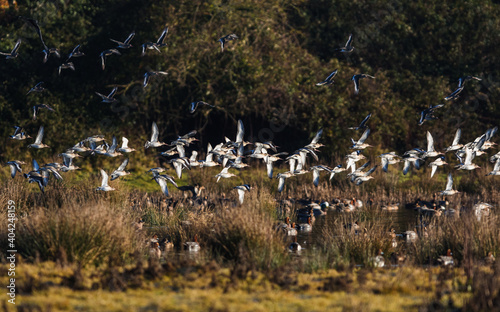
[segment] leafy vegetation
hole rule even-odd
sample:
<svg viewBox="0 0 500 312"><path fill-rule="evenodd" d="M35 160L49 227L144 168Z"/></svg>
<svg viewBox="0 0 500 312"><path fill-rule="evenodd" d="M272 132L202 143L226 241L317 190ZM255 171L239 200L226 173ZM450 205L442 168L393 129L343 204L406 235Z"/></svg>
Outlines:
<svg viewBox="0 0 500 312"><path fill-rule="evenodd" d="M400 152L424 143L425 130L417 126L420 111L431 104L437 104L456 87L459 76L472 75L482 77L482 82L468 84L460 98L454 102L448 102L438 115L439 119L423 127L435 134L436 144L451 141L454 129L463 127L465 140L473 139L498 120L498 56L493 52L499 49L499 6L491 1L454 2L346 1L187 1L143 3L132 1L26 1L26 5L3 9L0 14L1 35L0 50L9 51L18 37L23 39L18 59L0 61L3 80L1 85L0 110L3 122L1 133L4 160L17 154L16 142L7 142L13 125L22 125L33 135L42 123L46 129L46 138L54 154L86 136L98 133L124 135L131 138L131 144L142 145L149 133L152 120L160 124L160 137L171 137L196 129L201 133L201 148L207 141L216 142L234 131L235 121L241 117L248 128L248 136L257 140L272 139L285 150L296 148L320 127L324 129L325 152L342 152L346 150L351 132L345 128L356 124L370 112L374 113L371 123L373 134L370 139L380 149L393 149ZM124 55L108 57L105 71L100 68L99 52L114 46L110 38L122 40L132 31L137 32L131 49L122 51ZM34 29L17 16L28 16L38 20L47 46L60 48L62 59L51 58L42 65L42 47ZM140 44L147 41L155 41L166 24L169 28L166 47L159 53L151 51L141 58ZM56 69L78 43L87 56L73 59L77 71L65 70L59 76ZM31 121L29 107L44 102L55 107L55 114L42 114L37 121ZM167 70L168 76L142 89L142 75L149 70ZM369 73L377 78L372 81L363 81L360 94L355 97L350 77L356 73ZM94 92L105 93L117 85L119 103L102 104ZM218 107L189 114L189 102L203 100ZM314 85L338 67L339 71L333 86L320 88ZM229 43L222 54L217 39L229 33L236 33L240 39ZM354 51L347 56L336 51L347 39L352 32ZM39 81L45 81L48 92L26 96L27 91ZM51 157L49 152L36 154ZM297 141L291 142L289 137L298 137ZM271 132L259 130L270 127Z"/></svg>

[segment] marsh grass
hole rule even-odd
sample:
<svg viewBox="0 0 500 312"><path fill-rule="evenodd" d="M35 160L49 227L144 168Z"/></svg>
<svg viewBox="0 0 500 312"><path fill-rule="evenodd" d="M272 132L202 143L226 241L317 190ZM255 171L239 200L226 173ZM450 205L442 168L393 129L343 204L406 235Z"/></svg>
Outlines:
<svg viewBox="0 0 500 312"><path fill-rule="evenodd" d="M51 260L63 262L77 263L81 265L98 264L113 257L119 263L124 263L132 253L141 248L142 235L134 230L133 223L137 216L129 207L128 195L121 193L104 194L94 191L92 187L94 181L90 181L81 185L66 188L62 185L51 185L50 193L44 195L40 193L33 193L17 181L11 181L6 188L3 198L11 198L15 201L18 218L16 226L16 244L22 257L33 260ZM7 244L7 230L6 225L0 226L2 243Z"/></svg>
<svg viewBox="0 0 500 312"><path fill-rule="evenodd" d="M321 235L322 239L320 245L321 250L331 267L345 266L359 264L369 267L373 265L373 257L377 255L378 251L382 250L386 255L390 254L391 248L391 239L390 235L391 223L379 222L386 216L381 211L375 212L357 212L342 214L337 218L329 220L322 229ZM356 228L355 222L358 222L359 229Z"/></svg>
<svg viewBox="0 0 500 312"><path fill-rule="evenodd" d="M497 215L492 215L479 221L474 215L472 211L462 211L460 216L452 217L443 217L430 219L426 221L427 225L425 231L418 241L412 244L410 249L416 263L425 264L435 264L436 259L441 255L444 255L449 248L452 252L455 260L457 263L482 261L490 252L497 254L500 249L500 230L498 227L499 221Z"/></svg>
<svg viewBox="0 0 500 312"><path fill-rule="evenodd" d="M209 234L206 243L216 257L222 258L225 262L242 263L250 268L255 268L263 270L271 270L276 268L285 264L287 259L287 255L285 251L282 233L277 232L275 228L275 205L274 200L270 194L266 189L260 189L255 192L247 194L245 201L242 205L238 205L226 209L216 216L214 220L214 225Z"/></svg>
<svg viewBox="0 0 500 312"><path fill-rule="evenodd" d="M134 231L131 218L126 214L103 203L92 205L68 205L56 210L36 208L31 212L29 217L23 219L18 223L19 229L17 238L21 255L30 258L38 257L42 260L59 260L80 263L81 265L98 264L111 257L122 263L128 258L130 253L140 248L140 235Z"/></svg>
<svg viewBox="0 0 500 312"><path fill-rule="evenodd" d="M331 182L323 175L317 188L312 186L310 174L287 180L284 193L276 194L277 181L262 176L263 168L237 171L238 178L214 182L214 176L221 168L207 168L203 170L195 169L178 181L181 186L199 184L205 187L200 197L192 200L191 195L169 186L171 197L167 198L159 192L159 188L149 177L141 179L152 192L137 189L127 180L112 181L118 191L107 193L93 191L100 182L99 174L86 175L84 179L70 176L63 181L50 181L45 194L40 193L36 185L29 185L22 178L9 179L2 183L0 198L3 202L14 199L18 215L17 241L21 256L31 262L49 260L88 267L112 267L129 263L135 268L119 271L109 271L99 285L115 285L113 289L124 289L129 285L141 285L145 281L138 276L144 273L147 278L160 279L165 275L189 271L212 262L223 268L230 268L236 276L245 277L248 272L285 272L273 275L279 285L293 285L287 276L293 273L306 272L311 273L327 271L332 268L349 271L358 266L374 271L372 258L382 249L387 264L391 263L393 255L405 255L404 266L417 267L437 264L437 259L451 248L457 265L464 268L470 284L485 256L490 252L497 256L500 252L500 221L494 210L489 217L478 221L472 211L472 206L480 200L498 204L498 182L477 174L466 175L455 180L458 189L464 191L450 199L450 207L460 211L460 216L424 217L407 225L407 229L419 232L420 238L411 244L397 238L397 247L393 247L390 230L394 225L393 214L380 210L384 204L400 203L400 210L419 199L430 200L434 191L444 188L446 173L437 174L431 182L416 175L410 179L392 171L387 174L376 172L374 181L357 187L338 174ZM300 256L287 251L288 239L274 229L277 222L288 216L295 222L297 208L302 208L299 198L313 203L353 197L365 203L364 207L353 212L339 213L325 219L322 226L314 227L316 238ZM161 264L148 261L148 239L155 234L174 243L174 251L164 252ZM183 243L193 240L196 234L202 250L194 256L183 257ZM233 186L244 182L251 184L253 189L245 194L245 202L240 206ZM7 229L0 224L1 243L6 245ZM133 225L141 217L145 222L143 230L136 231ZM360 229L355 230L352 226L357 221Z"/></svg>

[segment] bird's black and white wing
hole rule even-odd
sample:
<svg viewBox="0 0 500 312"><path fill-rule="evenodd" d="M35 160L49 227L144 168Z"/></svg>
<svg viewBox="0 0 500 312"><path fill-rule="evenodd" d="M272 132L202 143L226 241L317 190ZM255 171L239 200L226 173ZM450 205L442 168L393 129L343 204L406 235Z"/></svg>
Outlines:
<svg viewBox="0 0 500 312"><path fill-rule="evenodd" d="M164 41L166 36L168 32L168 27L165 27L161 35L160 36L157 41L157 45L164 45Z"/></svg>
<svg viewBox="0 0 500 312"><path fill-rule="evenodd" d="M357 144L363 144L365 142L368 137L370 133L370 129L369 128L365 130L365 131L361 137L358 141Z"/></svg>
<svg viewBox="0 0 500 312"><path fill-rule="evenodd" d="M280 177L279 179L278 188L278 192L282 192L284 188L285 180L285 178L284 177Z"/></svg>
<svg viewBox="0 0 500 312"><path fill-rule="evenodd" d="M270 179L272 179L273 175L273 165L272 161L266 161L266 166L267 174ZM266 157L268 157L267 155Z"/></svg>
<svg viewBox="0 0 500 312"><path fill-rule="evenodd" d="M130 41L134 38L135 34L135 32L132 32L127 38L124 42L126 44L130 44Z"/></svg>
<svg viewBox="0 0 500 312"><path fill-rule="evenodd" d="M178 152L180 158L184 158L185 156L185 149L183 145L181 144L176 144L176 148Z"/></svg>
<svg viewBox="0 0 500 312"><path fill-rule="evenodd" d="M322 135L323 131L324 130L320 129L312 140L311 143L312 144L317 144L320 139Z"/></svg>
<svg viewBox="0 0 500 312"><path fill-rule="evenodd" d="M318 168L314 168L313 171L313 183L315 187L317 187L319 183L320 172Z"/></svg>
<svg viewBox="0 0 500 312"><path fill-rule="evenodd" d="M458 145L461 135L461 130L462 129L458 128L454 137L454 139L452 145L453 146L454 146Z"/></svg>
<svg viewBox="0 0 500 312"><path fill-rule="evenodd" d="M457 89L448 96L443 99L448 100L449 100L457 98L460 93L462 92L464 87L463 86L459 86Z"/></svg>
<svg viewBox="0 0 500 312"><path fill-rule="evenodd" d="M428 130L426 135L427 139L427 152L431 152L435 151L434 148L434 141L432 136L430 132Z"/></svg>
<svg viewBox="0 0 500 312"><path fill-rule="evenodd" d="M114 87L110 93L109 92L108 98L113 98L118 88L119 87Z"/></svg>
<svg viewBox="0 0 500 312"><path fill-rule="evenodd" d="M129 161L128 157L127 160L126 158L118 168L117 171L124 171L129 162Z"/></svg>
<svg viewBox="0 0 500 312"><path fill-rule="evenodd" d="M236 139L236 143L241 143L243 142L244 132L244 126L242 121L240 120L238 120L238 125Z"/></svg>
<svg viewBox="0 0 500 312"><path fill-rule="evenodd" d="M495 172L499 172L500 170L500 158L497 158L497 159L494 166L493 171Z"/></svg>
<svg viewBox="0 0 500 312"><path fill-rule="evenodd" d="M365 118L361 123L359 126L359 128L364 128L367 122L370 118L372 116L371 112L368 116L367 114L367 118L366 116Z"/></svg>
<svg viewBox="0 0 500 312"><path fill-rule="evenodd" d="M167 181L165 179L161 178L157 178L156 180L160 187L163 194L164 193L168 198L169 194L169 193L167 185Z"/></svg>
<svg viewBox="0 0 500 312"><path fill-rule="evenodd" d="M109 178L107 173L102 169L100 169L101 174L102 178L102 180L101 187L105 187L108 186L108 182Z"/></svg>
<svg viewBox="0 0 500 312"><path fill-rule="evenodd" d="M348 47L350 47L352 43L352 35L351 33L347 41L345 46Z"/></svg>
<svg viewBox="0 0 500 312"><path fill-rule="evenodd" d="M432 165L431 168L431 179L435 173L437 169L437 166L436 165Z"/></svg>
<svg viewBox="0 0 500 312"><path fill-rule="evenodd" d="M405 175L407 174L410 168L410 162L409 160L405 160L404 162L403 173Z"/></svg>
<svg viewBox="0 0 500 312"><path fill-rule="evenodd" d="M143 85L144 89L148 84L150 77L150 73L148 72L147 71L144 75Z"/></svg>
<svg viewBox="0 0 500 312"><path fill-rule="evenodd" d="M42 125L39 129L38 133L35 140L35 144L41 144L42 142L43 137L44 133L44 128Z"/></svg>
<svg viewBox="0 0 500 312"><path fill-rule="evenodd" d="M447 182L445 190L448 191L452 190L453 183L453 179L451 173L449 173L447 178Z"/></svg>
<svg viewBox="0 0 500 312"><path fill-rule="evenodd" d="M156 122L153 122L152 125L152 131L151 142L155 142L158 141L159 132Z"/></svg>
<svg viewBox="0 0 500 312"><path fill-rule="evenodd" d="M351 80L353 80L354 84L354 93L357 95L359 92L359 75L354 75Z"/></svg>
<svg viewBox="0 0 500 312"><path fill-rule="evenodd" d="M18 48L19 50L20 45L22 42L22 40L20 39L18 39L11 53L12 54L18 53L17 52Z"/></svg>

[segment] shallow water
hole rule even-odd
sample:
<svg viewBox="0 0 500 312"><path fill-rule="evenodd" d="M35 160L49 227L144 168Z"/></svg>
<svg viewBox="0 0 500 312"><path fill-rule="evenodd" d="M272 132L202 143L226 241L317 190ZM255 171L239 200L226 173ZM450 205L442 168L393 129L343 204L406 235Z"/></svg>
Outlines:
<svg viewBox="0 0 500 312"><path fill-rule="evenodd" d="M341 212L331 209L325 215L316 217L310 232L298 231L297 241L302 247L304 251L301 256L307 255L308 251L311 251L317 243L321 242L323 228L328 224L332 224L334 220L341 218L350 220L352 212ZM385 211L379 216L383 219L377 219L376 222L384 226L394 228L398 235L408 230L415 230L419 220L419 214L417 210L401 208L396 211ZM170 259L174 258L180 260L192 260L194 261L201 260L200 258L203 253L196 252L192 252L185 250L178 250L177 248L168 252L162 256L168 255ZM166 229L166 226L143 227L150 233L155 233L159 230ZM287 245L293 241L293 236L286 236L283 243ZM352 217L354 222L354 217Z"/></svg>
<svg viewBox="0 0 500 312"><path fill-rule="evenodd" d="M382 214L382 220L376 220L377 224L381 224L383 226L394 228L396 233L400 234L408 230L416 230L416 228L419 223L419 214L417 210L401 208L396 211L384 211ZM349 218L351 213L352 212L338 212L333 210L329 210L326 215L317 217L313 225L311 232L298 231L297 240L303 248L307 249L312 247L322 239L321 235L323 227L328 224L332 224L332 221L339 218ZM289 236L288 240L291 242L293 238Z"/></svg>

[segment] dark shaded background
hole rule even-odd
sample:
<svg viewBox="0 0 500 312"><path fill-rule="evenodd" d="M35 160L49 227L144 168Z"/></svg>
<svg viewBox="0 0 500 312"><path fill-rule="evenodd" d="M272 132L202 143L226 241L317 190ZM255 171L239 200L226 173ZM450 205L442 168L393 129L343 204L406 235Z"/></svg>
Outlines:
<svg viewBox="0 0 500 312"><path fill-rule="evenodd" d="M196 147L206 149L206 142L219 143L226 135L234 140L238 118L244 121L247 140L272 140L284 150L291 151L308 142L319 128L324 128L323 160L347 152L351 139L361 135L346 128L356 125L369 113L374 113L369 125L372 130L369 143L376 146L373 152L394 150L400 153L416 146L425 147L425 131L432 131L439 149L450 145L456 128L463 128L463 141L470 141L497 123L500 112L498 105L500 11L498 4L490 1L282 1L20 1L0 8L0 51L10 51L19 37L24 41L15 60L0 59L0 157L3 162L28 154L27 143L9 140L14 125L22 125L33 138L41 125L45 125L46 135L43 141L53 149L36 152L38 157L53 157L91 134L127 136L132 147L142 146L149 136L152 121L157 121L161 140L168 142L193 129L199 130L201 143ZM444 103L443 98L456 88L459 76L478 75L483 81L469 81L459 99L447 102L436 114L440 119L418 126L419 112L429 106ZM136 32L132 48L108 58L105 71L100 68L99 53L116 45L108 39L124 40L132 30ZM47 46L60 48L62 59L52 57L44 65L41 43L34 29L17 16L37 18ZM140 44L156 40L165 26L170 28L162 54L152 51L141 57ZM73 59L77 71L64 70L59 76L56 69L78 43L86 57ZM361 93L355 97L350 77L358 72L373 75L377 78L361 80ZM168 76L152 80L148 88L141 87L144 73L150 70L168 71ZM95 92L106 93L118 85L117 104L101 103ZM42 111L36 121L31 120L31 106L42 103L52 105L57 112ZM323 80L334 68L339 70L333 87L318 87L314 84ZM216 109L200 108L193 116L189 112L189 102L203 100L214 105ZM230 33L236 33L240 39L229 43L222 54L217 38ZM334 51L345 43L351 32L355 51L348 55ZM26 96L29 88L43 80L48 92Z"/></svg>

